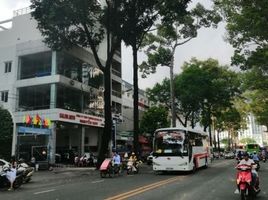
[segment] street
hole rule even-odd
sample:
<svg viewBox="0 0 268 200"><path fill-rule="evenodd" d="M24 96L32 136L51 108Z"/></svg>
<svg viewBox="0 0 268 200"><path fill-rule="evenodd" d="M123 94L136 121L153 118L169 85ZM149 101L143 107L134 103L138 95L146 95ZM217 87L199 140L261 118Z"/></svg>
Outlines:
<svg viewBox="0 0 268 200"><path fill-rule="evenodd" d="M44 200L99 200L104 199L108 200L123 199L137 200L139 199L154 200L158 199L173 200L199 200L197 199L214 200L240 199L239 195L233 193L236 189L235 182L235 177L236 171L234 167L236 163L234 159L228 160L221 159L213 161L208 169L200 169L195 174L185 173L172 173L157 175L151 170L151 166L144 165L140 170L140 174L130 175L123 174L118 177L108 178L100 178L98 171L85 169L55 170L54 172L44 171L36 172L31 183L25 184L19 189L15 191L0 191L0 200L29 200L33 199ZM264 177L268 177L268 163L261 163L261 168L259 172L262 190L259 194L257 199L262 200L268 199L267 189L268 187L268 180Z"/></svg>

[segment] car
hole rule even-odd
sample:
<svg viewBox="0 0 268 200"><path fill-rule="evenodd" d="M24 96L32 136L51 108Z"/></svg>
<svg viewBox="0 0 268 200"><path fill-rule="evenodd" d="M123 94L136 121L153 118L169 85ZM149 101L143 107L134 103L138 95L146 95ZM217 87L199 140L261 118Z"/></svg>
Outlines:
<svg viewBox="0 0 268 200"><path fill-rule="evenodd" d="M213 158L215 159L219 159L220 157L220 156L219 152L213 152Z"/></svg>
<svg viewBox="0 0 268 200"><path fill-rule="evenodd" d="M234 159L235 158L235 154L232 152L228 152L230 151L224 153L224 158L227 159Z"/></svg>
<svg viewBox="0 0 268 200"><path fill-rule="evenodd" d="M2 171L3 166L6 165L10 165L10 163L2 159L0 159L0 171Z"/></svg>
<svg viewBox="0 0 268 200"><path fill-rule="evenodd" d="M153 161L153 153L151 152L147 157L146 161L147 165L151 165Z"/></svg>

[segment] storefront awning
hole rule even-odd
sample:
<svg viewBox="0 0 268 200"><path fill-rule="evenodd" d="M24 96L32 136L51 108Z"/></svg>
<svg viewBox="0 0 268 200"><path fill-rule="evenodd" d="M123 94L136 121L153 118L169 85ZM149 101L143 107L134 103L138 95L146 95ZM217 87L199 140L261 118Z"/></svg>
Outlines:
<svg viewBox="0 0 268 200"><path fill-rule="evenodd" d="M41 135L50 135L51 133L51 129L39 128L35 128L29 127L19 126L18 129L18 134L26 134Z"/></svg>

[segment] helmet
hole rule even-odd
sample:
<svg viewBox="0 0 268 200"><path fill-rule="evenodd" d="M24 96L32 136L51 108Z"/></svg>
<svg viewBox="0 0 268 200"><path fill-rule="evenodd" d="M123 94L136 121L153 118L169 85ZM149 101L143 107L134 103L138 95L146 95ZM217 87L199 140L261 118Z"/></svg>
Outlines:
<svg viewBox="0 0 268 200"><path fill-rule="evenodd" d="M7 164L5 164L2 169L5 173L6 172L10 170L10 166Z"/></svg>
<svg viewBox="0 0 268 200"><path fill-rule="evenodd" d="M135 155L135 153L133 151L131 155Z"/></svg>
<svg viewBox="0 0 268 200"><path fill-rule="evenodd" d="M249 157L249 154L248 153L244 153L243 157L244 156L245 157Z"/></svg>

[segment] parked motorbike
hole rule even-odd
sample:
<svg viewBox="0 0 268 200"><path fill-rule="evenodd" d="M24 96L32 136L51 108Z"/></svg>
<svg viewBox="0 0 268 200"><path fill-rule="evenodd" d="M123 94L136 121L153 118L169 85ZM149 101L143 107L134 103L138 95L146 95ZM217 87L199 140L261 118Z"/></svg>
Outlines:
<svg viewBox="0 0 268 200"><path fill-rule="evenodd" d="M254 199L260 190L259 187L259 179L257 176L254 187L252 185L252 176L251 167L247 165L240 165L238 166L237 167L238 171L237 176L237 187L238 187L240 192L241 200Z"/></svg>
<svg viewBox="0 0 268 200"><path fill-rule="evenodd" d="M23 162L22 162L20 163L19 163L17 168L17 172L21 172L22 174L23 179L23 183L27 183L30 182L30 181L32 178L34 172L34 168L29 166L27 163Z"/></svg>
<svg viewBox="0 0 268 200"><path fill-rule="evenodd" d="M11 170L10 166L4 166L2 171L0 173L0 188L10 188L10 182L7 177L7 172ZM22 185L23 181L23 177L22 172L16 172L16 178L13 184L13 188L16 189L20 187Z"/></svg>

